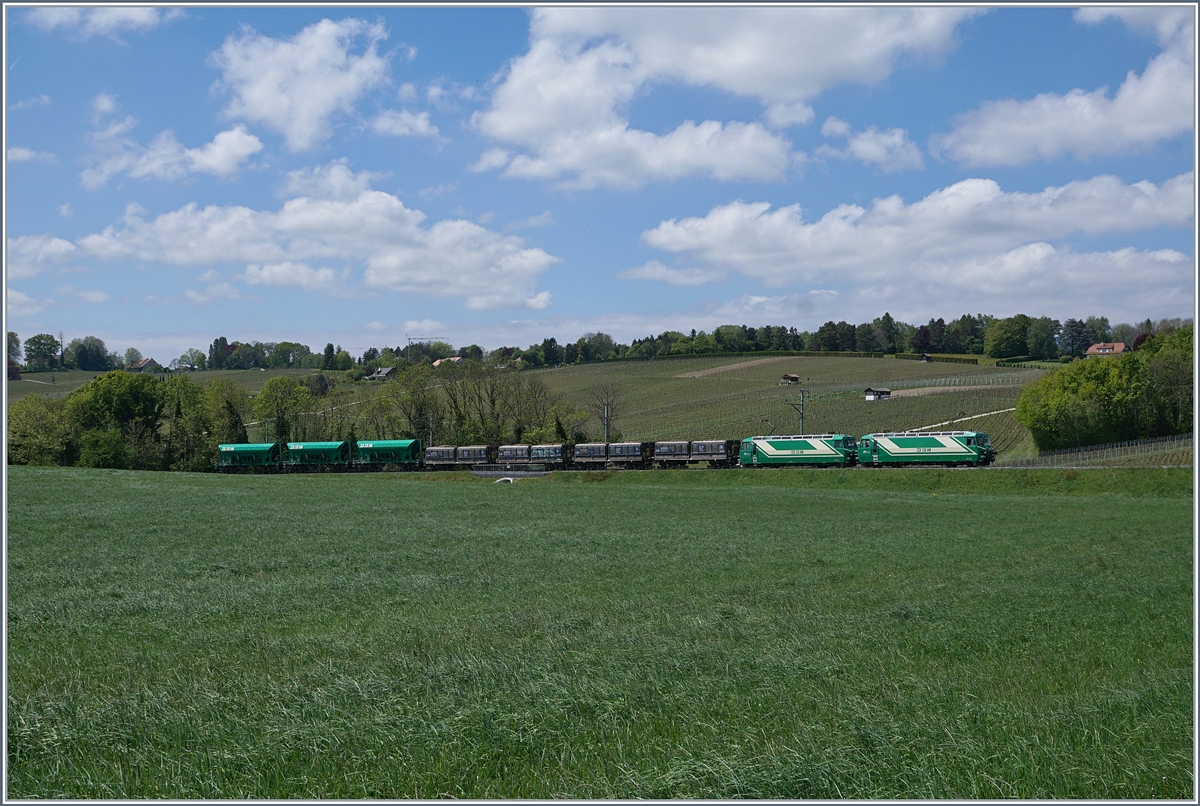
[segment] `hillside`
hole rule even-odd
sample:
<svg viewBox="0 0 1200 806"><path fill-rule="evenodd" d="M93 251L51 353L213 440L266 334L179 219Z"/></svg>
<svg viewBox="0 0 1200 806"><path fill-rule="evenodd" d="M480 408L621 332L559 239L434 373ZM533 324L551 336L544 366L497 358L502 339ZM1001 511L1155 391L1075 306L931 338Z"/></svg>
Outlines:
<svg viewBox="0 0 1200 806"><path fill-rule="evenodd" d="M787 402L799 402L801 388L806 391L804 429L807 433L836 432L859 436L868 432L913 429L948 423L944 427L987 431L1002 452L1028 435L1007 410L1013 408L1021 387L1041 374L1034 370L942 363L925 363L887 358L843 358L795 356L752 360L745 357L713 357L679 360L596 364L538 371L538 375L554 393L583 407L592 391L605 384L615 384L620 394L611 434L629 440L712 437L739 438L754 434L799 431L798 414ZM891 400L867 402L862 393L867 386L891 388L895 395ZM784 373L800 376L800 385L780 385ZM589 426L599 432L596 419Z"/></svg>

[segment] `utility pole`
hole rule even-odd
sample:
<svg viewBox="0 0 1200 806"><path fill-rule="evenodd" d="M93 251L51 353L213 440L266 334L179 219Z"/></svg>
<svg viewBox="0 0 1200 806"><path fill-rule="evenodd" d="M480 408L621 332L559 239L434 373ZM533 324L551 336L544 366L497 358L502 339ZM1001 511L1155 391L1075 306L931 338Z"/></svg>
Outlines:
<svg viewBox="0 0 1200 806"><path fill-rule="evenodd" d="M798 414L800 424L799 435L804 435L804 427L805 413L804 408L807 391L802 389L797 391L800 395L799 402L789 401L785 399L785 403L795 409Z"/></svg>

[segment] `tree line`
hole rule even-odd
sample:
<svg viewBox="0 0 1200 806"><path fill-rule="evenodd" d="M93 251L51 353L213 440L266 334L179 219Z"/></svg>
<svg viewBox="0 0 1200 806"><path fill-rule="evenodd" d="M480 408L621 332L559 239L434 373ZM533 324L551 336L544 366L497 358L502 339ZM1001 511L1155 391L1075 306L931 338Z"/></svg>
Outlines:
<svg viewBox="0 0 1200 806"><path fill-rule="evenodd" d="M1193 417L1193 328L1190 324L1141 339L1135 352L1101 359L1075 362L1041 378L1025 387L1017 401L1016 418L1029 429L1039 450L1062 449L1192 432Z"/></svg>
<svg viewBox="0 0 1200 806"><path fill-rule="evenodd" d="M668 331L622 344L603 332L586 333L574 341L560 343L554 336L524 348L505 346L487 352L474 343L458 349L443 340L417 341L393 347L370 347L359 357L330 342L319 353L298 342L229 341L224 335L215 339L206 351L192 348L162 366L167 369L200 370L283 368L349 372L356 378L380 368L426 364L452 357L499 365L513 364L524 368L685 355L782 351L965 354L1012 360L1067 360L1084 355L1090 345L1102 342L1122 342L1132 349L1151 336L1179 328L1191 320L1165 319L1113 325L1103 316L1063 320L1019 314L1001 319L984 314L965 314L948 322L941 318L916 326L895 319L887 313L869 322L828 321L812 332L785 326L722 325L711 331ZM77 369L100 371L132 367L142 360L141 352L131 347L122 354L109 351L103 341L91 335L65 343L51 334L36 334L22 344L16 333L8 332L8 359L30 370Z"/></svg>
<svg viewBox="0 0 1200 806"><path fill-rule="evenodd" d="M783 326L748 327L744 325L723 325L710 332L692 330L689 335L673 330L621 344L605 333L588 333L571 343L561 344L552 337L527 348L503 347L489 354L491 361L516 362L529 368L621 359L648 359L665 356L781 351L965 354L1012 360L1067 360L1084 355L1093 343L1120 341L1133 348L1151 335L1173 331L1191 320L1169 319L1111 326L1106 317L1098 316L1061 321L1047 317L1034 318L1021 314L1001 319L984 314L966 314L949 322L939 317L917 327L885 315L861 324L830 320L811 332Z"/></svg>
<svg viewBox="0 0 1200 806"><path fill-rule="evenodd" d="M538 375L469 359L458 365L408 364L366 396L343 372L271 377L253 397L226 377L197 382L183 372L164 376L108 371L59 400L31 394L11 404L8 413L8 463L156 470L202 471L212 469L219 444L262 440L271 442L418 438L427 444L582 442L595 437L591 405L579 406L552 396ZM615 390L606 388L602 402L610 428L620 399Z"/></svg>

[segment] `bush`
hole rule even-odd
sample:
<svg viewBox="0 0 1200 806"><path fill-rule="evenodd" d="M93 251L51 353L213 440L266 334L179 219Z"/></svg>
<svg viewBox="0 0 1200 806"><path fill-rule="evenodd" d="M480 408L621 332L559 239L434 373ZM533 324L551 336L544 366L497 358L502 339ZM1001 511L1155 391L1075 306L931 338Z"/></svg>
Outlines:
<svg viewBox="0 0 1200 806"><path fill-rule="evenodd" d="M47 400L43 396L34 394L11 403L8 412L8 432L7 459L9 464L54 465L63 462L67 451L68 431L65 423L64 412L65 404L63 400Z"/></svg>
<svg viewBox="0 0 1200 806"><path fill-rule="evenodd" d="M94 430L85 432L81 439L81 450L78 465L82 467L124 469L129 469L129 453L124 435L116 428L109 430Z"/></svg>
<svg viewBox="0 0 1200 806"><path fill-rule="evenodd" d="M346 371L345 376L349 381L353 382L362 380L365 376L364 370L356 367Z"/></svg>
<svg viewBox="0 0 1200 806"><path fill-rule="evenodd" d="M1016 418L1029 429L1038 448L1042 450L1069 448L1184 433L1191 430L1193 370L1192 328L1188 326L1174 333L1161 335L1150 340L1136 353L1113 357L1074 361L1026 386L1017 402Z"/></svg>

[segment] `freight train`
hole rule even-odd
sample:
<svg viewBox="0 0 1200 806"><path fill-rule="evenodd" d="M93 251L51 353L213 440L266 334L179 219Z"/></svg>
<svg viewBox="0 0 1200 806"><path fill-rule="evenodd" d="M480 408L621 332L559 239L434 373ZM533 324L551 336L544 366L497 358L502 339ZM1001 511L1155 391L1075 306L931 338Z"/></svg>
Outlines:
<svg viewBox="0 0 1200 806"><path fill-rule="evenodd" d="M235 444L220 444L215 468L225 472L251 469L281 472L325 470L560 470L682 468L686 467L743 468L821 467L986 466L995 460L995 451L986 433L966 431L870 433L859 438L842 434L752 436L741 440L717 440L521 445L422 446L421 440L377 440Z"/></svg>

